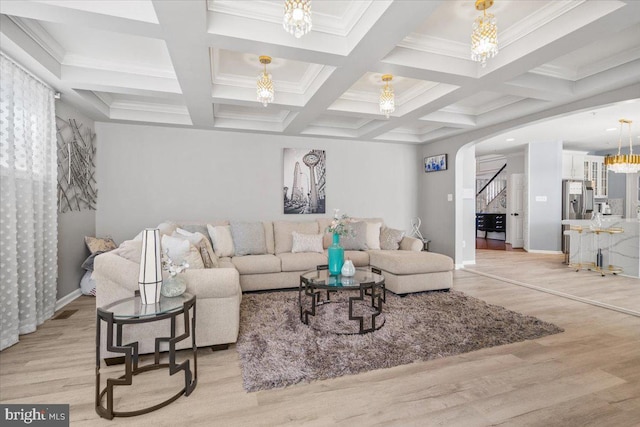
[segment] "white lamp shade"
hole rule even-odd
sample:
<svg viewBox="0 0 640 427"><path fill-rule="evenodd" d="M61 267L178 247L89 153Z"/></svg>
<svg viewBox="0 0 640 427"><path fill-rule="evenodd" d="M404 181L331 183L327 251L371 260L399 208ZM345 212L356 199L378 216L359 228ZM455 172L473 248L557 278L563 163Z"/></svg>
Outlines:
<svg viewBox="0 0 640 427"><path fill-rule="evenodd" d="M141 301L144 304L154 304L160 301L160 291L162 283L161 254L161 246L160 233L159 229L144 229L142 236L142 247L139 278L139 285Z"/></svg>

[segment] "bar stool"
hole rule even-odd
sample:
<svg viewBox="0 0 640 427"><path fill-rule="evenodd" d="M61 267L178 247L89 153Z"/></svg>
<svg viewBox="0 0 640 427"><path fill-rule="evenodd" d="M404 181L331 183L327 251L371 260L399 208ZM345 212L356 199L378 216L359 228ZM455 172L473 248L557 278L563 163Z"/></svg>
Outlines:
<svg viewBox="0 0 640 427"><path fill-rule="evenodd" d="M572 238L571 232L577 232L577 251L578 261L576 264L574 256L574 262L571 262L571 253L570 255L569 264L568 264L570 268L575 268L577 273L583 266L582 255L582 238L583 228L582 226L570 225L568 232Z"/></svg>
<svg viewBox="0 0 640 427"><path fill-rule="evenodd" d="M608 264L606 272L616 275L623 272L622 268L614 264L614 254L611 249L613 245L613 239L614 241L613 235L623 233L625 229L618 227L612 227L605 230L608 234Z"/></svg>
<svg viewBox="0 0 640 427"><path fill-rule="evenodd" d="M593 248L593 243L595 240L595 247L594 254L597 261L597 255L599 250L601 253L601 239L600 237L601 233L606 233L606 229L604 229L598 227L590 230L593 232L592 243L591 248ZM590 269L599 272L603 276L605 275L603 271L604 269L604 263L600 266L596 261Z"/></svg>

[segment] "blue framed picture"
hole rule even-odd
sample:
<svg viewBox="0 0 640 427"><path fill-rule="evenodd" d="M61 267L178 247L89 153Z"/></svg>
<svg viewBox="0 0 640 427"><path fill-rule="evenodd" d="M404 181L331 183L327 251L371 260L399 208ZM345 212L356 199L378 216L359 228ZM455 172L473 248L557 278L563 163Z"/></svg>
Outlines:
<svg viewBox="0 0 640 427"><path fill-rule="evenodd" d="M447 154L442 154L438 155L432 156L424 158L424 168L425 172L430 172L447 170Z"/></svg>

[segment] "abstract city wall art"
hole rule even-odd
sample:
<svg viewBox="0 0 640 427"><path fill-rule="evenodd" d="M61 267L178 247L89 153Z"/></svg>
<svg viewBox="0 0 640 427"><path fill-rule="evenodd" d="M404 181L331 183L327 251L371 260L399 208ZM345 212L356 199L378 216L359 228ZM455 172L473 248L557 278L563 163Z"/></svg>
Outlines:
<svg viewBox="0 0 640 427"><path fill-rule="evenodd" d="M424 158L424 168L425 172L430 172L447 170L447 154L442 154L438 155L432 156Z"/></svg>
<svg viewBox="0 0 640 427"><path fill-rule="evenodd" d="M96 152L94 131L73 119L66 121L56 116L57 138L58 176L58 210L62 213L70 211L95 210L97 201L97 190L95 174L95 164L94 159Z"/></svg>
<svg viewBox="0 0 640 427"><path fill-rule="evenodd" d="M326 205L325 191L326 187L326 154L324 150L283 148L283 209L285 214L324 214Z"/></svg>

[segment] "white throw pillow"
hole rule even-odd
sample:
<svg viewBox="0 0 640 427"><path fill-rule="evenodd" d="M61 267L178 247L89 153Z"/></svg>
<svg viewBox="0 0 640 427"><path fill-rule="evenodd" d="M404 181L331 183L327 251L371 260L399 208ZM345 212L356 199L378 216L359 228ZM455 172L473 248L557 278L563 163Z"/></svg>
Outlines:
<svg viewBox="0 0 640 427"><path fill-rule="evenodd" d="M381 250L380 243L380 235L382 223L380 222L372 223L374 222L367 222L366 241L368 249L373 250Z"/></svg>
<svg viewBox="0 0 640 427"><path fill-rule="evenodd" d="M231 257L235 255L235 250L232 236L229 225L219 226L213 226L207 223L207 228L212 241L215 254L219 257Z"/></svg>
<svg viewBox="0 0 640 427"><path fill-rule="evenodd" d="M293 231L292 234L292 253L311 252L323 253L323 234L304 234Z"/></svg>
<svg viewBox="0 0 640 427"><path fill-rule="evenodd" d="M205 268L214 268L218 267L218 259L207 237L199 232L193 233L178 227L172 235L174 237L180 237L187 240L197 248L200 252Z"/></svg>
<svg viewBox="0 0 640 427"><path fill-rule="evenodd" d="M187 240L181 237L175 237L167 235L163 235L161 241L162 252L168 249L168 255L172 260L175 265L179 265L182 261L186 261L189 265L190 268L199 269L204 269L204 264L199 250Z"/></svg>

